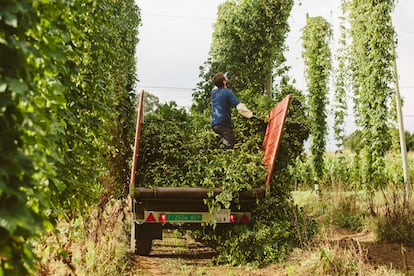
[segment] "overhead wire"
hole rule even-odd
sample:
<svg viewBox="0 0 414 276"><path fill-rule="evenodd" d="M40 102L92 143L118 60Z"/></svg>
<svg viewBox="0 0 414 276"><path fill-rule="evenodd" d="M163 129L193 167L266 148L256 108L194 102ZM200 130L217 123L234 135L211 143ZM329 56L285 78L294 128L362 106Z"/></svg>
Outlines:
<svg viewBox="0 0 414 276"><path fill-rule="evenodd" d="M216 18L200 17L195 16L177 15L160 14L146 13L142 13L142 15L152 16L156 17L173 18L193 19L198 20L203 20L214 21L215 19Z"/></svg>
<svg viewBox="0 0 414 276"><path fill-rule="evenodd" d="M159 86L146 85L142 85L139 87L150 89L163 89L180 90L193 90L194 88L185 87L181 87Z"/></svg>

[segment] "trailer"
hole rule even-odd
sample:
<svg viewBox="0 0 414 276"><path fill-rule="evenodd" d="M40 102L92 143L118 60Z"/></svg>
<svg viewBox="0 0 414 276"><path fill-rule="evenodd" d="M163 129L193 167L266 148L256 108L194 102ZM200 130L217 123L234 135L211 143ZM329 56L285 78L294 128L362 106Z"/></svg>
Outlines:
<svg viewBox="0 0 414 276"><path fill-rule="evenodd" d="M287 96L275 106L269 113L269 117L262 146L264 153L262 163L266 168L267 173L265 182L262 186L246 191L240 191L237 204L232 203L228 209L222 209L213 214L209 212L208 207L204 202L213 192L214 196L221 193L221 188L216 188L212 191L207 188L167 187L156 187L152 188L136 186L135 181L139 146L144 117L144 91L142 91L139 98L137 121L129 191L132 210L131 233L131 248L137 255L149 255L151 250L153 240L162 239L162 230L179 228L198 229L214 221L218 225L229 226L242 223L250 223L252 219L252 210L264 199L270 194L270 182L290 102L290 95Z"/></svg>

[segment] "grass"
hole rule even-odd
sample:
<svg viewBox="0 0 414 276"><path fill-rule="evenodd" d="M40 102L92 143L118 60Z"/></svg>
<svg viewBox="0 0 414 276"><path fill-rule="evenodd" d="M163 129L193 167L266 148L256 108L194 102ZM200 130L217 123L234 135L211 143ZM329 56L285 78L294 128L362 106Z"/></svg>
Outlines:
<svg viewBox="0 0 414 276"><path fill-rule="evenodd" d="M319 218L319 220L323 219L327 223L335 224L340 227L352 230L362 230L365 219L368 215L364 201L365 194L362 192L338 192L340 191L325 192L318 196L311 191L297 191L292 193L295 203L307 210L310 215Z"/></svg>
<svg viewBox="0 0 414 276"><path fill-rule="evenodd" d="M68 221L60 220L56 228L44 236L40 243L35 245L36 252L39 257L39 262L37 274L42 275L123 275L132 269L131 254L129 250L129 238L126 234L126 230L129 226L125 224L126 207L126 203L122 201L115 201L107 205L101 215L97 208L93 210L89 216L80 216Z"/></svg>
<svg viewBox="0 0 414 276"><path fill-rule="evenodd" d="M298 205L308 210L309 214L317 219L321 230L319 235L309 247L292 253L290 258L295 259L295 255L299 254L296 258L303 260L299 265L294 264L286 266L286 275L304 274L309 275L413 275L406 264L400 271L386 265L370 264L367 255L366 246L381 241L385 243L401 243L401 250L407 245L412 245L414 238L414 201L411 196L408 208L403 207L401 188L388 188L377 192L371 197L363 191L355 192L346 192L338 190L324 192L319 198L311 191L297 191L291 194ZM362 246L358 239L348 233L370 233L373 238ZM397 251L394 262L399 264L403 262L404 257ZM333 237L342 235L343 239L353 241L346 243L336 242ZM373 206L373 210L370 210L369 206ZM344 230L349 232L341 234ZM376 249L372 246L372 250Z"/></svg>
<svg viewBox="0 0 414 276"><path fill-rule="evenodd" d="M288 276L302 275L376 275L380 276L391 275L395 276L400 275L407 275L402 272L383 265L373 265L368 262L365 253L361 247L355 246L345 248L338 245L326 242L322 242L316 246L305 249L297 249L292 252L284 264L285 268L283 272L279 275L290 275Z"/></svg>

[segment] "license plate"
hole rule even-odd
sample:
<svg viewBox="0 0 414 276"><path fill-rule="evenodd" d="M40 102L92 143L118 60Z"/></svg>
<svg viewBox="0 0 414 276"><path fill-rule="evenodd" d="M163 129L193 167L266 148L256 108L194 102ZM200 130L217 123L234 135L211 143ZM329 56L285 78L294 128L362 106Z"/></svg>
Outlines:
<svg viewBox="0 0 414 276"><path fill-rule="evenodd" d="M166 214L166 217L167 221L202 221L202 214L193 214L177 213L174 213L170 214Z"/></svg>
<svg viewBox="0 0 414 276"><path fill-rule="evenodd" d="M222 209L218 211L214 214L214 219L215 219L217 223L230 223L230 209Z"/></svg>

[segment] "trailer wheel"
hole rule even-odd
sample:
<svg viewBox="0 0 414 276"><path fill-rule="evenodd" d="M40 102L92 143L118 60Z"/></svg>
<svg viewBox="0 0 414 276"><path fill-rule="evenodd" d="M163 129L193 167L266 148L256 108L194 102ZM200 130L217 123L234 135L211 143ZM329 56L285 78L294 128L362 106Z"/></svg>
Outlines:
<svg viewBox="0 0 414 276"><path fill-rule="evenodd" d="M143 256L147 256L149 255L152 248L152 240L136 240L135 249L135 253L138 255Z"/></svg>

